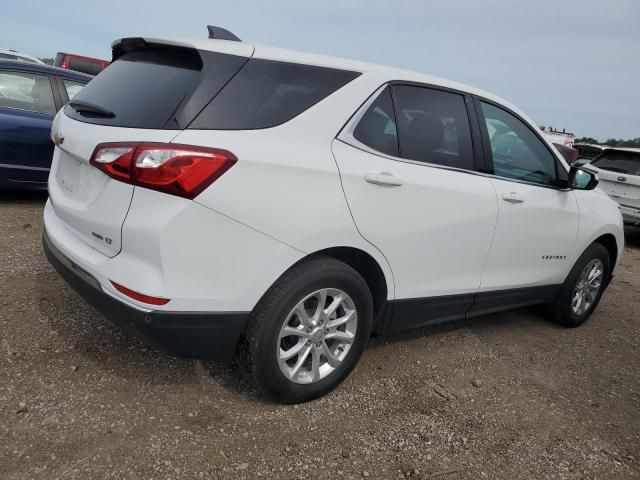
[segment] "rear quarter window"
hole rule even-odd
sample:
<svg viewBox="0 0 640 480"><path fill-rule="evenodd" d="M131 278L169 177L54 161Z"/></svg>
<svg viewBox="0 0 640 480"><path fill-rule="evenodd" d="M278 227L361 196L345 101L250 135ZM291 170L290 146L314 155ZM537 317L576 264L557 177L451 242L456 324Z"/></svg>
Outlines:
<svg viewBox="0 0 640 480"><path fill-rule="evenodd" d="M292 63L255 59L251 59L195 119L189 128L196 129L239 130L268 128L282 124L297 116L360 75L356 72Z"/></svg>

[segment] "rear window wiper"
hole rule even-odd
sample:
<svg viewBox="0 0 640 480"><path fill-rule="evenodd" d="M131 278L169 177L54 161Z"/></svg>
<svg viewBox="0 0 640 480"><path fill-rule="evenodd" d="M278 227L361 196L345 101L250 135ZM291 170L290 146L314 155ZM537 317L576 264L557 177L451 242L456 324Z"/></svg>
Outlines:
<svg viewBox="0 0 640 480"><path fill-rule="evenodd" d="M68 103L73 109L80 113L87 113L111 118L112 117L116 117L114 113L107 109L98 105L89 102L74 100Z"/></svg>

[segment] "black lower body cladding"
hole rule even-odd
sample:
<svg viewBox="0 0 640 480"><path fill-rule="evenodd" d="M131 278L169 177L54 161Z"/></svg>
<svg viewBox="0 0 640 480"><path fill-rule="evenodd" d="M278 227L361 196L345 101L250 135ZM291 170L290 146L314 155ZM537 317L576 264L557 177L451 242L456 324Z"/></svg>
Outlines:
<svg viewBox="0 0 640 480"><path fill-rule="evenodd" d="M117 300L103 291L96 280L87 272L67 258L49 239L45 231L43 235L43 247L48 260L66 282L82 297L115 324L133 332L177 355L193 358L200 358L221 361L231 361L239 338L243 331L249 316L248 312L183 312L147 311L139 310Z"/></svg>

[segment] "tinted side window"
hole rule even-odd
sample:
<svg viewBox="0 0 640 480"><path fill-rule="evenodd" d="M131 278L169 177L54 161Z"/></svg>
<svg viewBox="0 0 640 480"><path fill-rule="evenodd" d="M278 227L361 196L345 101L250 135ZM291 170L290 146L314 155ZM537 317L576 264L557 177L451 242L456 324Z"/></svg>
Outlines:
<svg viewBox="0 0 640 480"><path fill-rule="evenodd" d="M391 95L389 87L385 89L376 99L367 110L359 122L353 133L354 138L371 148L382 153L393 156L398 156L398 152L397 131L395 117Z"/></svg>
<svg viewBox="0 0 640 480"><path fill-rule="evenodd" d="M620 152L607 152L602 155L591 163L593 165L601 169L619 173L634 175L640 175L640 155L636 155Z"/></svg>
<svg viewBox="0 0 640 480"><path fill-rule="evenodd" d="M197 117L189 128L229 130L255 129L272 127L286 122L308 109L358 76L360 73L306 65L256 59L251 59Z"/></svg>
<svg viewBox="0 0 640 480"><path fill-rule="evenodd" d="M487 103L481 102L482 110L491 148L494 174L503 177L554 186L558 185L558 177L555 158L546 146L531 130L528 126L511 114L499 108Z"/></svg>
<svg viewBox="0 0 640 480"><path fill-rule="evenodd" d="M48 76L35 74L28 72L0 71L0 106L8 107L48 114L56 114L56 109L54 99L49 78Z"/></svg>
<svg viewBox="0 0 640 480"><path fill-rule="evenodd" d="M474 168L473 150L468 116L463 95L423 87L405 86L392 86L396 109L400 156L408 159L470 170Z"/></svg>

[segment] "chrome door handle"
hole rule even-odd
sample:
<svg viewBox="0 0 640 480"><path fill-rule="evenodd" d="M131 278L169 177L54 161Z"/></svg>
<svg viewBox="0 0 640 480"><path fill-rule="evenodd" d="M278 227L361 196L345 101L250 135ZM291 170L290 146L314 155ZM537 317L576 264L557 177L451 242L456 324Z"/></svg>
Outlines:
<svg viewBox="0 0 640 480"><path fill-rule="evenodd" d="M506 192L502 194L502 196L503 200L508 202L511 203L520 203L524 202L524 197L518 193L516 192Z"/></svg>
<svg viewBox="0 0 640 480"><path fill-rule="evenodd" d="M403 183L401 179L392 175L392 174L385 172L379 173L366 173L364 177L365 181L372 184L384 186L401 186Z"/></svg>
<svg viewBox="0 0 640 480"><path fill-rule="evenodd" d="M620 177L617 177L617 180L621 182L626 182L627 180L627 178L622 176L618 176Z"/></svg>

